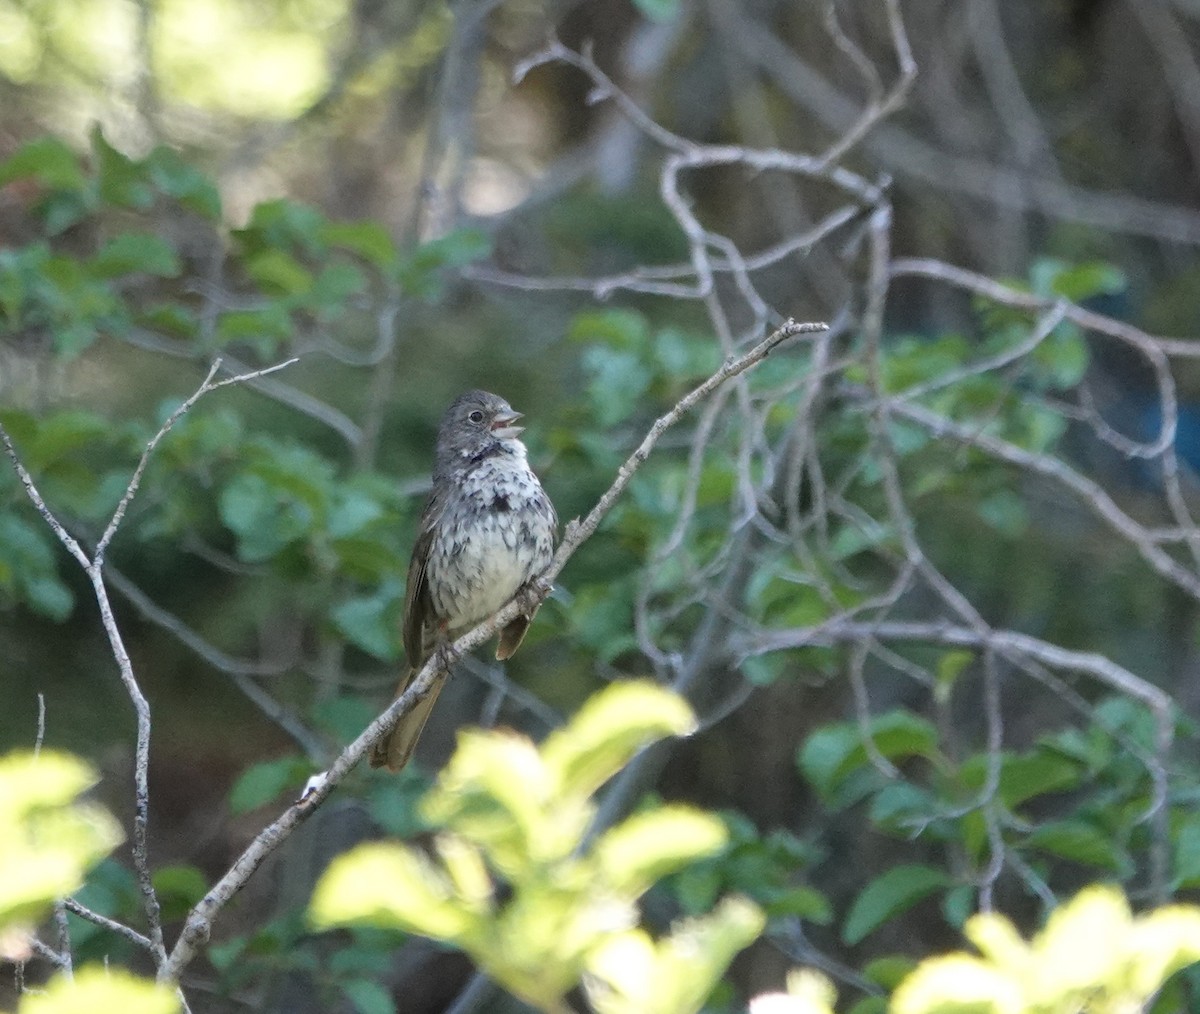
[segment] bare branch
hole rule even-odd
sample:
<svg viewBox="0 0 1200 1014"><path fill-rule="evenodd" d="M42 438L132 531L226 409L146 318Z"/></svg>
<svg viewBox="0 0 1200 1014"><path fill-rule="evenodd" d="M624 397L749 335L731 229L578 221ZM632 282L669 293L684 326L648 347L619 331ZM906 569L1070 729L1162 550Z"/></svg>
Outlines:
<svg viewBox="0 0 1200 1014"><path fill-rule="evenodd" d="M132 859L146 917L152 951L161 970L167 959L157 894L153 885L148 851L149 795L148 775L151 722L150 707L135 676L130 658L114 616L105 583L104 553L118 529L128 507L136 493L150 455L159 442L188 409L205 393L232 384L242 383L282 368L291 362L214 382L220 363L218 359L195 393L167 420L148 444L106 529L92 559L52 513L18 456L6 431L0 425L0 437L31 502L64 546L79 563L90 580L105 632L123 684L134 708L137 722L134 773L135 790Z"/></svg>
<svg viewBox="0 0 1200 1014"><path fill-rule="evenodd" d="M63 902L65 909L73 914L124 938L138 947L153 954L155 949L150 939L128 926L92 910L81 904L72 898L66 898Z"/></svg>

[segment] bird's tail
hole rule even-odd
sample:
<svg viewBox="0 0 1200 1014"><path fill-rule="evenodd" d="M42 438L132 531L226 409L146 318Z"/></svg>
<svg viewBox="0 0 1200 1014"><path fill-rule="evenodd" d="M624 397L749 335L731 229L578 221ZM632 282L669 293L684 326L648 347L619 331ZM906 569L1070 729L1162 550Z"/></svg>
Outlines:
<svg viewBox="0 0 1200 1014"><path fill-rule="evenodd" d="M401 717L391 731L373 746L370 757L370 766L375 767L386 767L395 772L400 771L410 760L427 720L446 681L447 673L441 670L437 675L428 692L411 711ZM408 669L397 688L396 697L400 696L408 687L419 670Z"/></svg>

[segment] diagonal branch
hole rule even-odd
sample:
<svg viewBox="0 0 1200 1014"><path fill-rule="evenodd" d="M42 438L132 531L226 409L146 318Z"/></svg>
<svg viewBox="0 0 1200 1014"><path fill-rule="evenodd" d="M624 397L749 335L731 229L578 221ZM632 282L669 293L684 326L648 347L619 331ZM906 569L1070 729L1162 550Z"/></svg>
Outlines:
<svg viewBox="0 0 1200 1014"><path fill-rule="evenodd" d="M182 932L167 961L159 966L159 980L176 980L208 939L214 918L250 878L253 873L332 792L378 740L388 733L400 717L408 713L427 695L439 673L438 660L431 657L404 692L349 745L305 795L259 833L229 869L189 913ZM593 534L665 432L724 383L754 367L790 337L823 332L828 326L822 323L798 323L790 319L743 355L729 358L715 373L677 402L673 408L654 422L641 442L618 471L612 483L586 517L571 522L547 570L542 574L544 594L575 552ZM522 604L515 601L453 643L454 653L463 654L490 638L522 610Z"/></svg>

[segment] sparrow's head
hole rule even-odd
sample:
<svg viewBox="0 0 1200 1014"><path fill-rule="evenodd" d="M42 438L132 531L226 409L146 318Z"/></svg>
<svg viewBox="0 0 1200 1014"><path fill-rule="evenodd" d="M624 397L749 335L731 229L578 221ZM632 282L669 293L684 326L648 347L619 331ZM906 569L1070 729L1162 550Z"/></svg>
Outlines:
<svg viewBox="0 0 1200 1014"><path fill-rule="evenodd" d="M438 456L440 460L451 461L463 458L471 458L510 441L519 446L519 436L524 428L515 424L522 417L502 397L485 391L473 390L460 395L448 408L441 421L438 438Z"/></svg>

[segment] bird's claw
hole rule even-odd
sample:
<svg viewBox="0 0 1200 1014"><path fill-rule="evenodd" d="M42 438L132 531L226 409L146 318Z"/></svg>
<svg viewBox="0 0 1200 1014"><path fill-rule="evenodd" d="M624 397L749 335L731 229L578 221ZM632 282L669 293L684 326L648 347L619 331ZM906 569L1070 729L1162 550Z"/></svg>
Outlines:
<svg viewBox="0 0 1200 1014"><path fill-rule="evenodd" d="M532 617L546 597L553 591L553 585L542 576L538 575L532 578L521 587L516 594L515 599L519 603L523 614Z"/></svg>
<svg viewBox="0 0 1200 1014"><path fill-rule="evenodd" d="M452 642L446 638L439 641L434 653L435 661L438 669L449 675L452 669L461 659L461 653L456 650Z"/></svg>

